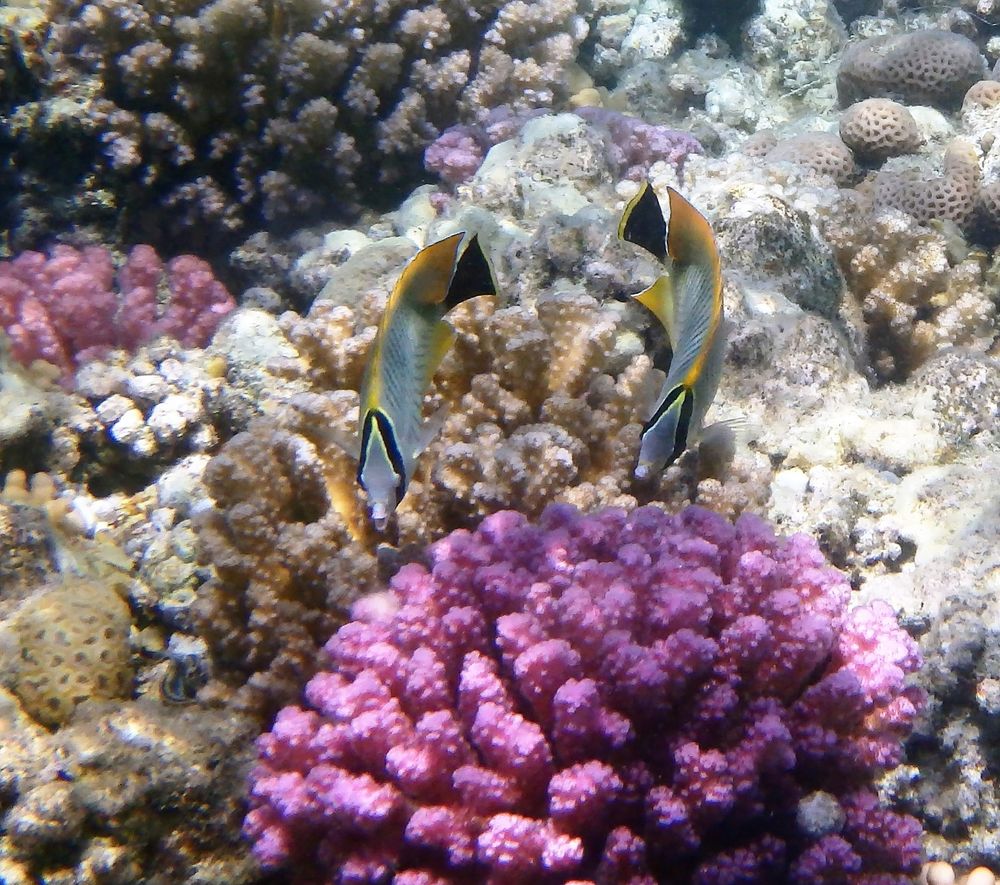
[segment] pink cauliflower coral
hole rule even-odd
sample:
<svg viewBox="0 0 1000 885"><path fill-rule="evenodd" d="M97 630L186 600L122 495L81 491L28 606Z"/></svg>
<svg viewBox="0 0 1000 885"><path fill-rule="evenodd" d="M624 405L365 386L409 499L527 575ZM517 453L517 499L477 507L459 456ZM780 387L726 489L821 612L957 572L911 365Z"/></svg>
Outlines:
<svg viewBox="0 0 1000 885"><path fill-rule="evenodd" d="M456 531L430 548L430 569L409 564L395 576L390 593L362 602L326 647L333 666L310 680L305 695L309 709L289 706L260 741L245 829L266 868L286 867L299 882L394 882L404 885L456 882L805 883L902 884L918 862L920 829L915 820L879 807L870 786L873 776L897 763L921 699L903 681L920 663L915 646L884 604L847 610L850 588L842 575L826 565L813 540L800 535L782 541L758 518L743 515L735 525L697 507L672 517L653 507L584 516L559 504L548 508L537 527L511 511L490 516L475 532Z"/></svg>
<svg viewBox="0 0 1000 885"><path fill-rule="evenodd" d="M178 256L165 266L150 246L136 245L118 273L118 288L110 253L102 247L93 246L78 250L69 246L56 246L49 258L38 252L23 252L11 261L0 261L0 325L10 338L14 357L26 364L36 359L47 360L69 376L78 365L115 347L132 349L163 334L175 338L186 346L204 346L235 302L204 261L190 255Z"/></svg>

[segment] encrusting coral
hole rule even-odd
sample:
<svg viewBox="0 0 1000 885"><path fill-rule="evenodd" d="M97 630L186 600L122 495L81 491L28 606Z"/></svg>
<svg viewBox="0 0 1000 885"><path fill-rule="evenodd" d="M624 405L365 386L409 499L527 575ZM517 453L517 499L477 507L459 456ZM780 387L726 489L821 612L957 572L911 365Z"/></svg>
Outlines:
<svg viewBox="0 0 1000 885"><path fill-rule="evenodd" d="M513 511L491 515L473 533L458 531L431 546L429 566L408 565L394 577L390 591L357 603L356 620L341 628L326 646L333 667L313 677L305 692L307 708L288 707L262 739L245 829L265 867L285 867L294 882L345 878L415 883L457 878L481 881L787 882L907 883L919 864L919 825L911 818L880 808L871 787L872 776L899 763L905 738L921 705L920 692L903 685L920 660L915 646L884 603L847 610L849 586L804 535L779 541L762 521L745 515L735 525L696 507L672 517L655 508L605 510L585 517L567 505L553 505L535 526Z"/></svg>

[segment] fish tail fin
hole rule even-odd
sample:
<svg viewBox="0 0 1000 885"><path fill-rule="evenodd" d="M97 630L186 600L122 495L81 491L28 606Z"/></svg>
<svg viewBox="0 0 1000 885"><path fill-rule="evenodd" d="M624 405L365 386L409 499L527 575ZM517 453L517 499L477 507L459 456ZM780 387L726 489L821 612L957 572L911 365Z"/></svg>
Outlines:
<svg viewBox="0 0 1000 885"><path fill-rule="evenodd" d="M478 234L474 234L457 262L444 301L447 311L466 300L482 295L496 295L498 290L496 279L491 265L479 241Z"/></svg>
<svg viewBox="0 0 1000 885"><path fill-rule="evenodd" d="M626 204L618 229L619 238L639 246L649 252L660 261L665 261L667 254L667 227L659 202L651 185L646 181L635 196Z"/></svg>
<svg viewBox="0 0 1000 885"><path fill-rule="evenodd" d="M752 425L743 415L719 420L700 431L698 443L699 463L699 472L702 477L711 477L721 480L725 479L739 449L748 445L760 433L760 426Z"/></svg>

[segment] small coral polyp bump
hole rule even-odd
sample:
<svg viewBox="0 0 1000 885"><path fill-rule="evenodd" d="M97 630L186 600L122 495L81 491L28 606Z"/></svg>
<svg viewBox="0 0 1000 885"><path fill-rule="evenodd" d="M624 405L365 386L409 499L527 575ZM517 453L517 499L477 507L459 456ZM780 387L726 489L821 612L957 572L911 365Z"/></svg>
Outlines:
<svg viewBox="0 0 1000 885"><path fill-rule="evenodd" d="M542 881L811 882L845 880L862 870L901 885L918 871L920 827L914 819L879 807L871 780L903 758L901 744L921 706L921 694L904 684L920 657L887 605L875 603L848 611L849 586L804 535L778 540L764 521L745 515L734 524L696 507L673 517L654 507L582 515L570 506L550 507L535 526L513 511L488 516L476 531L456 531L431 547L428 567L408 564L391 582L397 605L358 605L360 619L343 626L326 645L333 666L309 681L303 707L286 707L260 742L245 830L266 868L285 868L293 881L346 877L375 881L394 874L396 881ZM821 826L801 809L810 797L832 807Z"/></svg>

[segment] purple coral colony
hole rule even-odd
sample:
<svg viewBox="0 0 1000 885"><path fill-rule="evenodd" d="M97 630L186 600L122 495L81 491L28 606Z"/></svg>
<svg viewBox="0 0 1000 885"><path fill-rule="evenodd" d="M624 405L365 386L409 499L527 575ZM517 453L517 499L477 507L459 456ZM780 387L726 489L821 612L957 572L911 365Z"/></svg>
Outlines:
<svg viewBox="0 0 1000 885"><path fill-rule="evenodd" d="M1000 871L1000 507L1000 3L995 0L552 0L21 0L0 6L0 879L4 885L266 885L272 883L751 885L990 885Z"/></svg>

